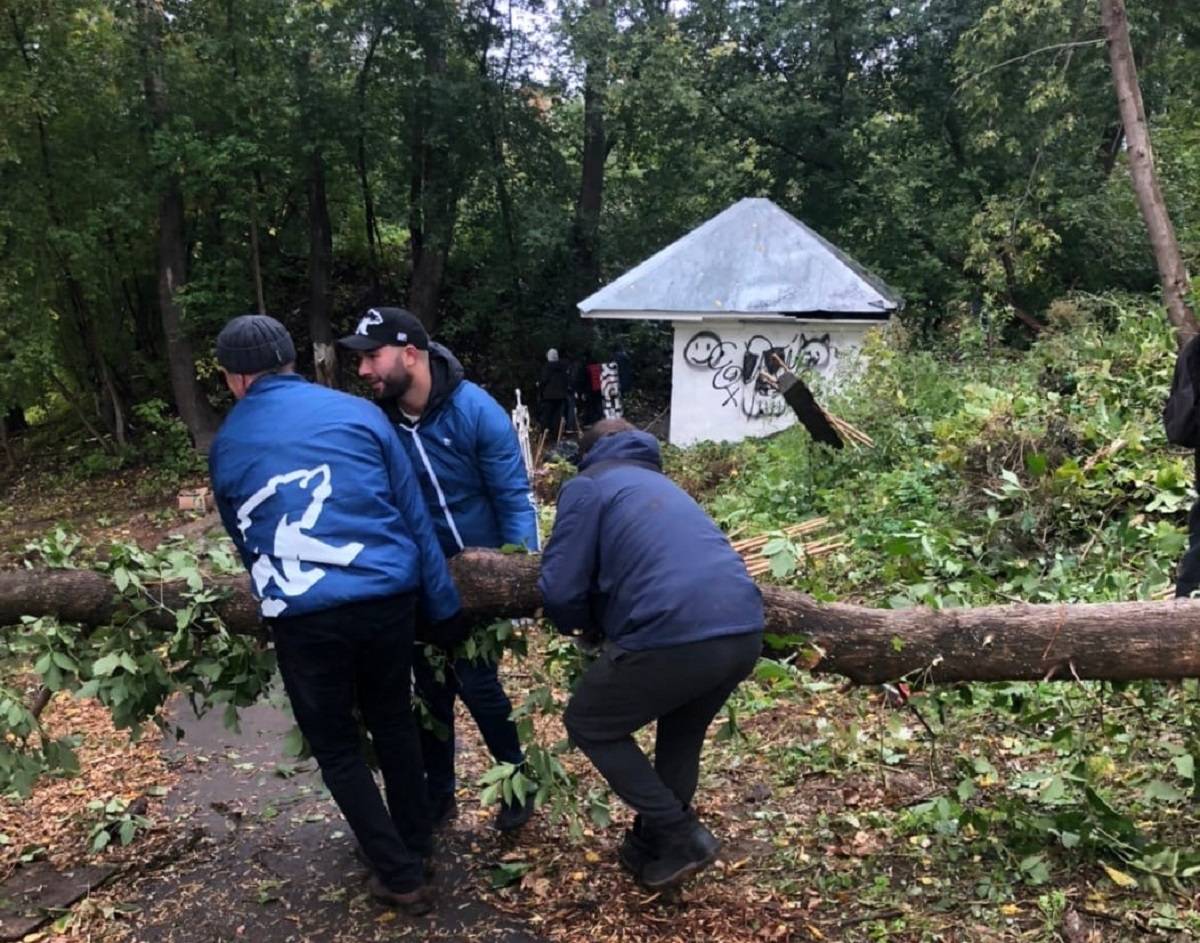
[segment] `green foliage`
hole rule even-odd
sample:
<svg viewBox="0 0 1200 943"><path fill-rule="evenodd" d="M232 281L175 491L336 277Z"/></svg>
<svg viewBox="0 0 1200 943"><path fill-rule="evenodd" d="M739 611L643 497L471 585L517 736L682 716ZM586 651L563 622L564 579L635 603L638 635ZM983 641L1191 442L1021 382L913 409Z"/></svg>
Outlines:
<svg viewBox="0 0 1200 943"><path fill-rule="evenodd" d="M527 28L488 5L373 5L348 0L167 3L162 60L167 113L151 118L145 98L145 36L136 5L80 0L13 0L0 45L0 169L7 199L0 213L0 407L66 403L101 433L92 473L124 461L113 441L120 425L149 424L148 461L180 459L157 402L171 402L165 337L157 309L157 241L153 219L167 179L179 179L188 220L187 281L176 289L205 390L214 401L227 402L208 353L221 322L256 305L256 271L266 308L283 316L296 335L302 371L310 367L308 270L319 209L306 201L319 165L332 229L334 333L347 326L364 297L401 299L423 245L446 250L437 308L438 333L463 354L472 375L530 391L541 349L603 352L612 329L583 327L573 308L585 291L573 255L585 78L603 73L607 155L598 243L601 279L609 280L742 196L769 195L895 285L908 300L905 318L925 334L952 319L961 302L978 302L998 340L1015 334L1014 313L1044 321L1049 303L1069 289L1147 291L1158 281L1129 183L1095 5L1042 0L869 3L862 0L670 4L565 2ZM1188 260L1200 255L1195 216L1199 156L1194 5L1132 10L1133 41L1163 185ZM670 341L653 325L629 330L640 376L659 382Z"/></svg>
<svg viewBox="0 0 1200 943"><path fill-rule="evenodd" d="M93 853L100 853L115 840L122 846L130 844L139 832L148 829L152 823L147 817L130 810L131 803L117 795L107 800L95 799L88 802L87 809L96 819L88 838L90 849Z"/></svg>
<svg viewBox="0 0 1200 943"><path fill-rule="evenodd" d="M1172 569L1186 543L1186 513L1194 498L1191 457L1166 445L1159 416L1173 370L1175 349L1158 306L1133 297L1073 296L1056 303L1059 327L1023 352L996 353L974 323L960 325L958 342L938 351L877 339L868 347L862 382L828 397L830 408L874 437L876 448L829 452L798 429L766 441L698 450L673 459L700 482L705 459L724 470L702 495L721 523L762 532L820 514L832 518L829 530L849 537L851 545L827 557L803 561L775 578L821 597L888 607L958 607L1017 601L1052 602L1144 600L1169 588ZM1195 681L1182 684L981 684L928 689L914 701L937 739L904 710L881 719L857 696L858 713L848 721L817 716L809 735L778 749L772 765L783 783L823 773L840 777L928 765L933 795L876 825L889 830L894 841L976 875L979 900L1008 901L1020 886L1039 887L1091 866L1119 891L1137 888L1159 895L1191 886L1200 870L1192 838L1200 722ZM790 660L762 662L735 704L742 719L784 700L812 698L833 685L807 679ZM777 537L767 546L783 555L787 545ZM941 756L939 743L957 744ZM1042 909L1055 911L1052 893Z"/></svg>
<svg viewBox="0 0 1200 943"><path fill-rule="evenodd" d="M168 404L161 399L156 398L134 405L133 412L139 429L138 444L138 456L141 462L154 468L157 472L156 477L166 488L177 487L181 481L205 470L204 456L193 447L187 428L179 419L170 414Z"/></svg>
<svg viewBox="0 0 1200 943"><path fill-rule="evenodd" d="M221 707L227 725L236 725L238 709L254 703L267 687L275 670L274 657L256 637L228 633L213 608L220 595L205 586L203 573L231 573L241 569L226 549L219 546L198 554L176 541L149 553L134 545L114 544L101 568L111 576L121 601L112 621L89 632L49 617L26 619L6 640L6 656L14 663L27 665L50 691L68 691L80 697L95 697L110 710L115 724L137 736L146 720L162 723L159 711L171 693L184 692L197 713ZM6 734L0 745L0 792L26 795L37 776L47 772L68 775L78 771L71 739L50 741L18 692L0 689L0 731ZM155 588L159 583L181 579L189 587L182 608L166 608ZM70 554L59 549L65 537L57 533L50 553L65 565Z"/></svg>

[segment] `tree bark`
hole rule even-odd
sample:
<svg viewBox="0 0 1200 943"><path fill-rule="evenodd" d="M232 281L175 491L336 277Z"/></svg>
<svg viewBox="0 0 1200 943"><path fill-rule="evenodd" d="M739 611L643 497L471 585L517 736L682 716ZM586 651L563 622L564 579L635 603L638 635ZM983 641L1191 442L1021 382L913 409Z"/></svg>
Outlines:
<svg viewBox="0 0 1200 943"><path fill-rule="evenodd" d="M355 81L356 123L356 144L355 157L363 203L365 229L367 238L369 273L373 293L379 293L380 282L379 233L370 181L367 154L367 93L371 70L377 49L387 30L385 25L377 21L373 24L363 62Z"/></svg>
<svg viewBox="0 0 1200 943"><path fill-rule="evenodd" d="M187 281L187 252L183 197L177 173L166 169L161 185L158 210L158 289L160 312L166 344L169 375L176 406L198 449L207 450L219 425L216 415L203 393L196 378L193 348L183 328L182 314L175 295ZM159 32L163 15L161 8L151 0L138 0L137 5L144 33L142 47L144 92L153 129L157 132L164 127L169 116L165 81L162 74Z"/></svg>
<svg viewBox="0 0 1200 943"><path fill-rule="evenodd" d="M250 196L249 217L251 248L251 265L256 299L257 313L264 316L267 312L266 310L261 269L261 259L259 237L259 228L256 185L252 183L252 187Z"/></svg>
<svg viewBox="0 0 1200 943"><path fill-rule="evenodd" d="M447 20L449 13L439 0L424 5L418 31L424 62L424 75L414 98L411 143L409 222L412 269L407 302L409 309L418 316L431 334L437 333L439 315L438 305L446 266L454 235L461 182L456 160L450 146L452 131L441 100L439 86L444 82L447 70Z"/></svg>
<svg viewBox="0 0 1200 943"><path fill-rule="evenodd" d="M878 610L854 605L818 603L805 594L769 586L763 587L768 632L787 638L786 647L802 652L802 661L816 672L840 674L861 685L904 679L929 682L1102 679L1123 680L1200 677L1200 600L1090 604L1012 605L953 610ZM16 625L22 616L54 615L66 621L95 625L111 620L120 602L106 576L86 570L0 571L0 625ZM540 558L532 555L511 555L485 550L467 550L450 562L467 614L475 620L533 615L542 605L536 587ZM245 577L214 581L230 593L216 608L231 631L250 633L259 630L258 608ZM166 608L149 615L150 622L168 631L175 629L173 609L185 606L182 583L169 583L148 588Z"/></svg>
<svg viewBox="0 0 1200 943"><path fill-rule="evenodd" d="M316 381L330 388L337 388L337 361L330 315L332 304L330 285L333 254L331 226L327 203L323 154L319 146L314 146L311 151L308 187L308 207L310 240L309 255L309 327L314 359L314 373Z"/></svg>
<svg viewBox="0 0 1200 943"><path fill-rule="evenodd" d="M599 31L599 20L606 14L607 0L589 0L593 36L585 67L583 140L580 187L573 228L572 241L581 289L585 293L595 290L599 282L599 262L597 245L603 193L604 167L607 153L604 106L607 81L607 43L599 43L593 35Z"/></svg>
<svg viewBox="0 0 1200 943"><path fill-rule="evenodd" d="M1128 144L1128 155L1134 190L1149 236L1162 283L1162 290L1168 318L1175 330L1179 347L1183 346L1200 328L1187 300L1191 287L1190 280L1157 178L1148 127L1130 40L1124 0L1101 0L1101 9L1110 62L1121 118Z"/></svg>

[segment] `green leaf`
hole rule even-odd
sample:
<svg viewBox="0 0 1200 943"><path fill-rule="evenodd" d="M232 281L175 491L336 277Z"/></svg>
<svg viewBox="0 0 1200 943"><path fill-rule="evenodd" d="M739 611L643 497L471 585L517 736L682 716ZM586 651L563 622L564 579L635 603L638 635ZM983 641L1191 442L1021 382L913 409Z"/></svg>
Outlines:
<svg viewBox="0 0 1200 943"><path fill-rule="evenodd" d="M1035 854L1022 859L1019 865L1019 869L1024 879L1030 884L1037 885L1046 883L1050 877L1049 871L1044 854Z"/></svg>
<svg viewBox="0 0 1200 943"><path fill-rule="evenodd" d="M1061 776L1055 775L1050 777L1040 791L1040 796L1042 801L1050 803L1063 799L1066 794L1065 784Z"/></svg>
<svg viewBox="0 0 1200 943"><path fill-rule="evenodd" d="M1169 802L1181 801L1186 798L1185 794L1170 784L1160 779L1154 779L1142 789L1142 794L1147 800Z"/></svg>
<svg viewBox="0 0 1200 943"><path fill-rule="evenodd" d="M117 567L113 573L113 581L118 591L124 593L130 582L130 573L123 567Z"/></svg>
<svg viewBox="0 0 1200 943"><path fill-rule="evenodd" d="M520 882L524 875L534 867L530 862L503 862L491 870L490 879L492 886L497 889L510 886Z"/></svg>
<svg viewBox="0 0 1200 943"><path fill-rule="evenodd" d="M99 677L110 677L120 665L120 656L115 653L111 653L96 660L92 666L92 675Z"/></svg>
<svg viewBox="0 0 1200 943"><path fill-rule="evenodd" d="M590 803L589 810L589 816L595 825L600 828L607 828L611 823L611 812L607 804L600 800L594 800Z"/></svg>
<svg viewBox="0 0 1200 943"><path fill-rule="evenodd" d="M135 836L137 827L133 820L128 818L121 822L119 829L119 836L121 845L126 846L130 844Z"/></svg>
<svg viewBox="0 0 1200 943"><path fill-rule="evenodd" d="M286 756L299 757L305 754L306 750L306 742L304 737L298 726L293 726L284 737L283 750Z"/></svg>

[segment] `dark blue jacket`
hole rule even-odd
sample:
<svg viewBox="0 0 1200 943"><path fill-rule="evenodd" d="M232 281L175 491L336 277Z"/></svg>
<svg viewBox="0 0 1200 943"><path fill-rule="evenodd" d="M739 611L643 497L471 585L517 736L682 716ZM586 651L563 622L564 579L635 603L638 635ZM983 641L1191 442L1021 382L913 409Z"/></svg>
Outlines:
<svg viewBox="0 0 1200 943"><path fill-rule="evenodd" d="M534 500L515 431L507 413L484 389L464 379L461 365L447 349L436 343L430 345L431 395L423 415L414 423L405 419L394 399L380 404L397 429L402 443L416 471L441 547L448 558L466 547L500 547L506 544L522 545L532 552L540 549Z"/></svg>
<svg viewBox="0 0 1200 943"><path fill-rule="evenodd" d="M559 496L555 525L544 554L539 584L546 614L562 632L598 634L630 650L661 648L722 636L761 631L765 622L760 590L747 573L745 564L713 521L684 491L662 474L658 442L645 432L631 431L601 438L587 453L578 476L565 484Z"/></svg>
<svg viewBox="0 0 1200 943"><path fill-rule="evenodd" d="M227 416L209 452L210 473L218 510L248 569L264 616L284 619L349 603L419 590L430 619L439 620L453 615L461 606L410 463L383 414L367 401L308 382L297 374L258 378Z"/></svg>

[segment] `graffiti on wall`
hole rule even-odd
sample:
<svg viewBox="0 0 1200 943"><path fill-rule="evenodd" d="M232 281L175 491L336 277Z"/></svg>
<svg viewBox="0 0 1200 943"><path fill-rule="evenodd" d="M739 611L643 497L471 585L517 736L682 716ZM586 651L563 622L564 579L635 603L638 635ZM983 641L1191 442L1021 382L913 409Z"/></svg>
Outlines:
<svg viewBox="0 0 1200 943"><path fill-rule="evenodd" d="M747 418L767 418L783 415L788 408L779 392L763 377L763 373L774 373L776 366L774 358L778 356L793 373L811 369L825 374L838 353L832 345L830 334L809 336L798 332L783 344L757 333L743 344L724 340L715 331L703 330L690 337L684 349L684 359L692 368L710 372L713 388L722 394L721 406L740 409Z"/></svg>
<svg viewBox="0 0 1200 943"><path fill-rule="evenodd" d="M600 389L604 418L609 419L622 418L623 414L620 396L619 371L617 362L600 364Z"/></svg>

